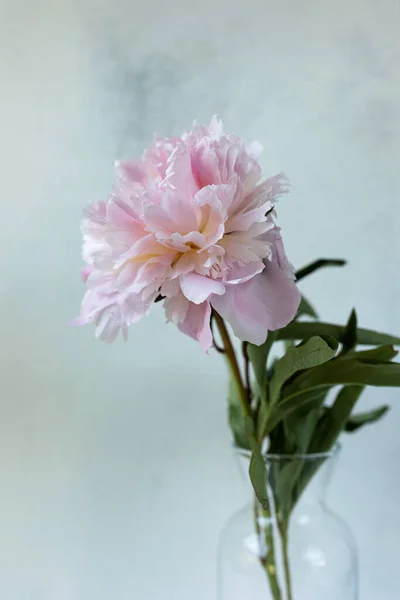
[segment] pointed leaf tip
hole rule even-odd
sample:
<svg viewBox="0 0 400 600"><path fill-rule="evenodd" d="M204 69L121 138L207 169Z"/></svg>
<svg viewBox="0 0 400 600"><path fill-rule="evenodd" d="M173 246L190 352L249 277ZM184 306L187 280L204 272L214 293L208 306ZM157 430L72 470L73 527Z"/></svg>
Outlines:
<svg viewBox="0 0 400 600"><path fill-rule="evenodd" d="M319 259L314 261L308 265L300 269L295 273L296 279L298 281L318 270L321 268L332 266L338 266L336 267L344 266L347 262L343 259Z"/></svg>

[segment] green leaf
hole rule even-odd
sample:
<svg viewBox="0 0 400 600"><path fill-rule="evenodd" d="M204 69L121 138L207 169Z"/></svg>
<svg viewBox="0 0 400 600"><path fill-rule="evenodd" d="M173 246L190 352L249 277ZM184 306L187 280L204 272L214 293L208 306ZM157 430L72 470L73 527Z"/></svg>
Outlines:
<svg viewBox="0 0 400 600"><path fill-rule="evenodd" d="M302 295L299 307L296 315L296 319L302 316L308 316L312 318L317 319L318 315L316 311L310 302L306 299L304 295Z"/></svg>
<svg viewBox="0 0 400 600"><path fill-rule="evenodd" d="M229 424L232 431L235 442L238 447L245 449L249 449L249 445L247 437L245 420L239 397L237 385L233 377L231 377L229 384L228 407L228 414Z"/></svg>
<svg viewBox="0 0 400 600"><path fill-rule="evenodd" d="M302 392L294 393L277 404L269 414L263 426L263 437L267 436L276 426L280 422L285 419L295 411L301 408L307 409L305 408L319 403L321 398L321 388L316 388L314 389L308 389Z"/></svg>
<svg viewBox="0 0 400 600"><path fill-rule="evenodd" d="M264 344L257 346L249 343L247 349L249 358L252 365L258 389L258 394L263 402L266 402L267 388L267 362L269 353L276 337L276 333L269 331L268 336Z"/></svg>
<svg viewBox="0 0 400 600"><path fill-rule="evenodd" d="M341 354L343 355L350 351L354 349L357 344L357 316L354 308L351 313L347 324L344 333L342 340L343 349Z"/></svg>
<svg viewBox="0 0 400 600"><path fill-rule="evenodd" d="M346 354L343 358L347 359L354 358L362 362L373 363L380 363L390 361L398 355L398 351L396 351L392 345L385 345L370 350L360 351L351 351Z"/></svg>
<svg viewBox="0 0 400 600"><path fill-rule="evenodd" d="M320 337L312 337L306 343L296 347L289 348L284 356L276 362L274 373L270 383L270 406L273 406L277 401L282 387L286 381L299 371L312 368L322 364L329 360L335 355L338 345L336 341L332 338L324 339Z"/></svg>
<svg viewBox="0 0 400 600"><path fill-rule="evenodd" d="M246 417L246 426L247 436L249 440L252 454L251 457L249 469L249 475L257 498L264 510L269 510L270 507L267 495L267 471L265 462L261 452L261 448L255 437L254 425L251 417Z"/></svg>
<svg viewBox="0 0 400 600"><path fill-rule="evenodd" d="M313 458L313 460L309 460L305 459L301 470L297 477L295 485L293 490L292 497L292 511L301 495L313 477L326 460L326 457L323 455L318 458Z"/></svg>
<svg viewBox="0 0 400 600"><path fill-rule="evenodd" d="M270 460L268 472L269 488L273 494L276 512L280 515L281 520L288 521L292 507L292 490L295 482L301 470L303 460L297 457L293 458L289 453L286 460L283 459L278 461Z"/></svg>
<svg viewBox="0 0 400 600"><path fill-rule="evenodd" d="M349 417L355 405L364 389L363 385L348 385L341 388L334 402L331 407L327 408L319 423L310 445L310 452L325 452L331 449L331 448L344 428Z"/></svg>
<svg viewBox="0 0 400 600"><path fill-rule="evenodd" d="M250 462L249 471L249 475L256 496L261 505L265 510L269 510L269 503L267 495L267 475L265 462L260 451L253 451Z"/></svg>
<svg viewBox="0 0 400 600"><path fill-rule="evenodd" d="M343 429L348 415L349 415L363 390L363 386L345 386L340 391L332 407L326 409L315 428L313 436L309 446L309 453L321 453L329 451L332 447ZM293 489L292 500L292 507L294 507L297 501L312 478L325 461L323 454L319 460L305 461L302 470L298 475Z"/></svg>
<svg viewBox="0 0 400 600"><path fill-rule="evenodd" d="M332 266L344 266L346 263L346 261L342 259L319 259L300 269L295 273L297 281L299 281L310 274L321 268Z"/></svg>
<svg viewBox="0 0 400 600"><path fill-rule="evenodd" d="M323 405L330 388L323 388L318 390L313 402L301 407L290 414L284 421L287 431L294 443L293 453L300 454L304 454L308 452L310 443L315 431L318 422L322 414Z"/></svg>
<svg viewBox="0 0 400 600"><path fill-rule="evenodd" d="M324 409L323 405L330 388L324 388L319 390L313 402L293 411L283 422L288 432L290 431L295 442L295 447L292 452L298 455L304 455L310 452L310 444L318 429L318 424ZM298 459L297 464L298 468L293 471L290 486L290 509L292 510L309 480L312 475L310 468L310 461L312 464L312 468L318 468L320 463L315 460L311 461Z"/></svg>
<svg viewBox="0 0 400 600"><path fill-rule="evenodd" d="M377 408L367 412L357 414L350 416L346 423L345 428L345 432L353 432L357 430L364 425L373 423L377 421L383 417L389 410L389 406L384 405Z"/></svg>
<svg viewBox="0 0 400 600"><path fill-rule="evenodd" d="M354 384L375 386L382 387L396 387L400 386L400 363L384 363L378 364L362 362L355 359L339 359L339 358L309 370L297 376L292 383L285 390L285 398L283 398L282 403L286 402L289 397L294 394L299 394L305 391L319 387L328 385L345 384Z"/></svg>
<svg viewBox="0 0 400 600"><path fill-rule="evenodd" d="M314 401L319 389L339 384L348 385L398 387L400 386L400 363L389 363L377 364L365 363L352 359L336 359L300 374L284 391L284 396L269 415L263 431L264 435L268 435L273 428L295 410Z"/></svg>
<svg viewBox="0 0 400 600"><path fill-rule="evenodd" d="M289 339L302 340L315 336L330 336L342 343L344 338L345 330L344 326L322 322L310 322L293 322L284 328L277 331L277 340L285 340ZM357 343L363 345L376 345L389 344L400 345L400 338L387 334L365 329L357 328Z"/></svg>

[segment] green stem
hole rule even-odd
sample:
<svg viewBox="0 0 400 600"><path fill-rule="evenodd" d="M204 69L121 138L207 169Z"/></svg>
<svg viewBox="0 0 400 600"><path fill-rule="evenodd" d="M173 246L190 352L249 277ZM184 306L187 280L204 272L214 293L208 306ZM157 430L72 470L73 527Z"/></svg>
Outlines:
<svg viewBox="0 0 400 600"><path fill-rule="evenodd" d="M292 587L291 575L289 559L288 530L288 522L284 523L278 522L279 530L281 535L283 559L284 575L287 596L287 600L293 600Z"/></svg>
<svg viewBox="0 0 400 600"><path fill-rule="evenodd" d="M249 343L245 341L246 342L242 342L242 351L244 360L245 368L245 382L248 401L251 407L251 391L250 368L250 364L248 352L248 345Z"/></svg>
<svg viewBox="0 0 400 600"><path fill-rule="evenodd" d="M268 360L270 352L277 336L277 331L269 331L267 339L265 343L264 357L265 359L265 387L262 393L259 411L257 417L257 438L260 443L262 443L265 437L265 431L267 427L270 412L269 401L268 369Z"/></svg>
<svg viewBox="0 0 400 600"><path fill-rule="evenodd" d="M274 600L282 600L282 595L279 584L277 573L275 548L274 543L274 538L270 513L264 509L261 509L262 515L268 523L268 525L264 525L262 530L258 521L259 512L258 514L259 504L256 497L254 508L256 523L256 529L261 544L261 537L263 534L267 551L265 558L261 556L260 560L261 564L267 575L271 592Z"/></svg>
<svg viewBox="0 0 400 600"><path fill-rule="evenodd" d="M222 317L214 310L213 315L217 324L222 340L227 360L238 389L238 393L244 416L251 416L251 411L247 392L242 380L241 374L234 348L224 321Z"/></svg>
<svg viewBox="0 0 400 600"><path fill-rule="evenodd" d="M261 508L263 517L268 521L268 525L261 529L258 518L258 514L259 507L257 499L255 499L254 511L255 525L257 533L260 538L264 533L267 550L266 558L260 556L260 562L268 577L270 587L274 600L282 600L282 596L278 581L276 565L276 558L274 544L274 538L271 520L271 514L267 511ZM243 382L242 377L234 348L224 321L222 317L217 312L213 311L213 315L221 336L226 357L233 377L237 386L239 398L244 416L251 416L251 408L249 396L249 392ZM271 336L271 347L275 338ZM288 596L288 600L292 600L292 596Z"/></svg>

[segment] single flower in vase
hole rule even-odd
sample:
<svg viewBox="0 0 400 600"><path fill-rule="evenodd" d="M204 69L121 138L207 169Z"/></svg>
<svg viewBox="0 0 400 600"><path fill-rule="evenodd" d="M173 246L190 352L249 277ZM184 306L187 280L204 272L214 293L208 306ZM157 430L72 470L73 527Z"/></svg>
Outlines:
<svg viewBox="0 0 400 600"><path fill-rule="evenodd" d="M196 340L207 353L213 346L225 355L232 376L229 391L229 422L237 450L246 459L254 496L251 510L239 513L224 532L220 559L219 600L318 600L358 600L357 558L350 533L340 520L325 511L321 496L315 496L314 509L301 510L302 501L324 475L334 457L337 440L343 431L357 431L362 425L378 420L388 409L383 406L369 413L352 412L365 386L400 386L400 365L393 362L400 338L359 328L355 310L344 327L319 321L316 311L298 289L298 281L322 267L345 265L343 260L320 259L295 272L286 256L275 207L277 199L289 189L283 173L263 180L258 160L262 147L256 142L248 145L240 138L223 130L221 121L214 117L209 126L196 125L182 136L155 140L139 159L116 162L116 184L107 200L95 202L86 209L83 224L83 280L86 286L80 316L72 322L79 325L94 323L97 338L111 343L121 332L126 339L128 327L147 315L155 302L163 301L167 320L176 324L180 330ZM235 351L227 323L242 343L242 365ZM217 324L222 344L214 337L212 323ZM365 350L356 349L358 345L376 346ZM274 354L275 343L280 351Z"/></svg>
<svg viewBox="0 0 400 600"><path fill-rule="evenodd" d="M96 202L87 208L83 228L83 258L87 265L83 272L87 288L78 324L95 323L97 337L112 342L121 329L126 336L127 328L146 315L157 298L163 297L167 319L174 322L181 330L199 341L205 351L213 344L210 323L212 308L228 321L239 338L257 344L264 343L269 330L275 330L289 323L296 313L300 299L292 269L286 258L281 235L275 220L275 200L288 189L286 178L281 174L263 181L257 158L261 148L257 143L247 147L239 137L223 133L221 122L214 118L209 127L196 126L181 138L156 139L140 160L117 162L117 184L107 201Z"/></svg>

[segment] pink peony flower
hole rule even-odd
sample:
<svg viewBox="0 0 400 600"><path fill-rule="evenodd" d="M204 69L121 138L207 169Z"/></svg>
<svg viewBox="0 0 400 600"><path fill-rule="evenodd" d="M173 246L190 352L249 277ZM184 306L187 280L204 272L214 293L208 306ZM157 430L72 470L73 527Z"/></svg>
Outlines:
<svg viewBox="0 0 400 600"><path fill-rule="evenodd" d="M301 297L294 281L293 270L286 257L280 232L275 223L274 203L281 194L287 191L287 182L282 173L260 183L261 172L257 159L261 149L258 143L248 146L239 138L223 132L221 121L214 117L208 127L196 126L180 138L156 139L139 160L116 163L117 184L107 201L94 203L87 208L83 225L83 256L86 266L81 273L87 288L76 324L95 323L96 336L106 341L113 341L121 329L126 337L127 327L147 315L156 298L162 295L167 318L188 335L199 341L206 352L212 345L210 322L212 308L228 321L239 338L257 344L264 343L269 330L281 328L294 318Z"/></svg>

